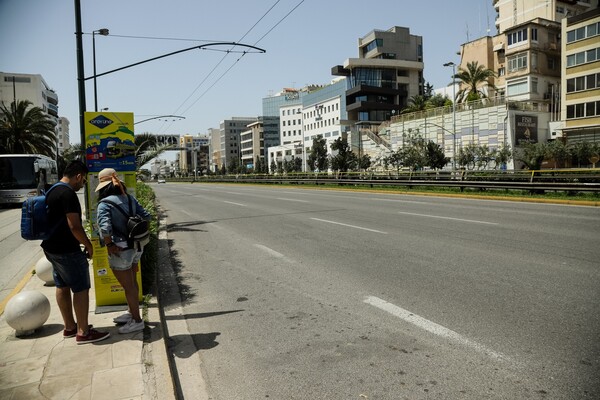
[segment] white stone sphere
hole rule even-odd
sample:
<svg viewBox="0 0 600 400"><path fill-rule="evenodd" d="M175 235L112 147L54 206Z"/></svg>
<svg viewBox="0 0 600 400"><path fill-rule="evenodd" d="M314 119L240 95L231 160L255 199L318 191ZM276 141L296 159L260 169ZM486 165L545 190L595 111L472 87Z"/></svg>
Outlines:
<svg viewBox="0 0 600 400"><path fill-rule="evenodd" d="M37 262L35 266L36 276L48 285L54 285L53 271L53 267L49 260L44 256Z"/></svg>
<svg viewBox="0 0 600 400"><path fill-rule="evenodd" d="M10 299L5 308L5 316L7 324L16 330L16 336L30 335L36 329L40 328L48 319L51 310L50 303L46 296L39 292L35 291L22 291Z"/></svg>

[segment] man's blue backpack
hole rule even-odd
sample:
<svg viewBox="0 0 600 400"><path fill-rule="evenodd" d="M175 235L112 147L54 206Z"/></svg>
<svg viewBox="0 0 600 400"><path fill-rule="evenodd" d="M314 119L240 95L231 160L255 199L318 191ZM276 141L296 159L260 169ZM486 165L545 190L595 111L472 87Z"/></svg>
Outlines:
<svg viewBox="0 0 600 400"><path fill-rule="evenodd" d="M22 208L21 225L21 235L24 240L48 240L58 225L50 226L48 219L48 208L46 202L46 197L50 192L51 190L60 185L68 186L68 184L62 182L58 182L41 195L28 198L23 204Z"/></svg>

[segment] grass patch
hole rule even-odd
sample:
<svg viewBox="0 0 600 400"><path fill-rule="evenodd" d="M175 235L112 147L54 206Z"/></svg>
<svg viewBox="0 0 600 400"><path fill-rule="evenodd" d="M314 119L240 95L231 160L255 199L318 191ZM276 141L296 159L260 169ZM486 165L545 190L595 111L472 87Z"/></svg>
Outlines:
<svg viewBox="0 0 600 400"><path fill-rule="evenodd" d="M150 222L150 242L144 247L144 251L141 259L142 277L142 293L146 295L153 292L155 288L156 276L156 272L158 261L158 219L155 194L149 185L142 182L137 182L136 187L136 197L143 208L147 210L151 214L152 218Z"/></svg>

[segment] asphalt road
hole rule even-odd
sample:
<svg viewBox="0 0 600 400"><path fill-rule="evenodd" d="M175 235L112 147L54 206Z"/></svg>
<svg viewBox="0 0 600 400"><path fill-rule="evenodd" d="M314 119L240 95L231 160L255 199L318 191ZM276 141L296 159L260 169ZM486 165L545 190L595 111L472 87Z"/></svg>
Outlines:
<svg viewBox="0 0 600 400"><path fill-rule="evenodd" d="M21 238L20 231L21 208L13 208L0 208L0 302L3 302L23 278L27 274L33 269L36 263L43 255L39 240L28 242Z"/></svg>
<svg viewBox="0 0 600 400"><path fill-rule="evenodd" d="M187 324L202 361L201 367L212 400L248 399L571 399L600 398L600 261L600 208L351 192L247 186L167 183L153 186L167 218L172 262L177 271Z"/></svg>

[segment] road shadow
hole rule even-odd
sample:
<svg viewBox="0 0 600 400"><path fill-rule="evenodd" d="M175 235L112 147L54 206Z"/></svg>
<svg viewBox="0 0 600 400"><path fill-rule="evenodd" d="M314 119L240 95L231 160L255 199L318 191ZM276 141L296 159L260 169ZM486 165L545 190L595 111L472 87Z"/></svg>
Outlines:
<svg viewBox="0 0 600 400"><path fill-rule="evenodd" d="M215 312L201 313L197 313L177 315L166 315L164 320L178 320L197 319L208 318L232 313L236 313L246 311L241 309L239 310L221 311Z"/></svg>
<svg viewBox="0 0 600 400"><path fill-rule="evenodd" d="M167 342L167 346L172 355L178 358L188 358L200 350L209 350L214 348L220 344L216 339L221 333L219 332L211 332L209 333L200 333L188 335L176 335L168 337ZM191 337L194 346L190 346L186 345Z"/></svg>
<svg viewBox="0 0 600 400"><path fill-rule="evenodd" d="M187 221L185 222L180 222L176 223L168 224L166 226L168 232L208 232L202 229L192 228L195 226L213 223L217 221Z"/></svg>

